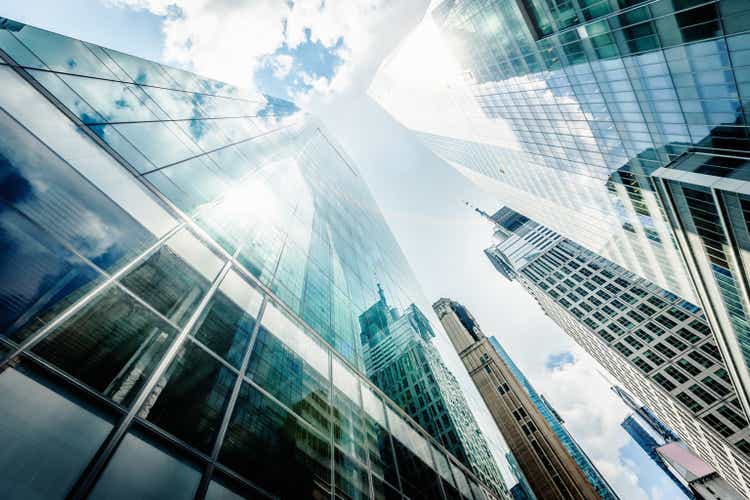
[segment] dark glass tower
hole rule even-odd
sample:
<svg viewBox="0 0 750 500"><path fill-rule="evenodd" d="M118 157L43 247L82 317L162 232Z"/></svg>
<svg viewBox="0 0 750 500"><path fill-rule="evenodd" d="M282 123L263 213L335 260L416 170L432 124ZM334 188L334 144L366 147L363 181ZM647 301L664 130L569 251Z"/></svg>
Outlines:
<svg viewBox="0 0 750 500"><path fill-rule="evenodd" d="M394 305L404 308L418 300L419 290L401 252L353 163L314 118L296 113L292 104L244 92L226 84L0 18L0 385L0 496L7 499L102 498L402 498L453 498L482 499L508 495L502 483L489 487L366 378L357 318L377 300L376 283L381 283Z"/></svg>

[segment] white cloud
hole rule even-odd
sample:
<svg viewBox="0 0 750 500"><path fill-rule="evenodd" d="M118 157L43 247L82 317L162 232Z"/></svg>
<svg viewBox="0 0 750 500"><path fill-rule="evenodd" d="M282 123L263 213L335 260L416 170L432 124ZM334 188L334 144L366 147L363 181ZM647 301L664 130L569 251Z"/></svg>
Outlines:
<svg viewBox="0 0 750 500"><path fill-rule="evenodd" d="M334 95L363 89L367 86L379 63L401 38L424 15L428 2L424 0L397 1L393 0L326 0L299 0L292 3L284 0L255 0L246 2L234 0L101 0L111 5L146 10L165 17L163 28L165 36L164 58L167 62L186 67L200 74L247 88L253 86L253 73L260 64L285 42L291 49L305 42L307 29L313 42L318 41L328 47L334 47L341 38L345 45L335 50L343 62L331 79L315 79L312 91L298 96L301 105L314 106L321 100L328 101ZM292 67L288 59L275 57L273 66L275 74L286 76Z"/></svg>
<svg viewBox="0 0 750 500"><path fill-rule="evenodd" d="M290 55L284 54L279 54L275 56L270 58L270 63L272 68L273 74L277 79L282 80L288 76L292 68L294 62L294 58Z"/></svg>

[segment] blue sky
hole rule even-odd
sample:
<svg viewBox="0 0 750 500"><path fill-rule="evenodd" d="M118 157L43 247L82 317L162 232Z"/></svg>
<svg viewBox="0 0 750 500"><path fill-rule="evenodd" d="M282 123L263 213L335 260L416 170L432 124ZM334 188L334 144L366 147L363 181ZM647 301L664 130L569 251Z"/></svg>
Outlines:
<svg viewBox="0 0 750 500"><path fill-rule="evenodd" d="M491 227L463 205L466 199L490 212L500 207L502 201L485 192L435 156L364 93L379 64L423 17L427 1L389 2L344 0L321 2L241 2L227 0L6 0L0 9L3 16L248 87L294 101L319 115L358 165L424 289L428 304L444 295L460 301L470 308L487 334L496 336L539 391L543 393L567 421L567 427L624 498L681 498L667 479L619 426L627 411L596 372L596 366L539 308L520 286L500 278L481 252L491 243ZM443 335L437 345L462 384L490 441L497 442L497 431L455 353Z"/></svg>

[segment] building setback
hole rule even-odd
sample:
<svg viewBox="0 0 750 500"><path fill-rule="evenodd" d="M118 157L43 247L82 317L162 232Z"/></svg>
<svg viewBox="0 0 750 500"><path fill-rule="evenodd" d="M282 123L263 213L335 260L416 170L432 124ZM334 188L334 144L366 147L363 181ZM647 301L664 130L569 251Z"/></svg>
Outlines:
<svg viewBox="0 0 750 500"><path fill-rule="evenodd" d="M541 414L543 416L568 452L573 458L581 469L589 482L596 490L600 497L604 500L616 500L618 497L590 459L564 426L561 418L545 397L537 392L509 355L493 335L488 339L492 346L509 368L513 374L526 391L530 398Z"/></svg>
<svg viewBox="0 0 750 500"><path fill-rule="evenodd" d="M484 251L505 276L516 280L535 298L547 315L602 365L621 384L673 430L694 452L713 467L737 490L750 497L750 487L746 480L750 475L750 428L703 313L699 308L612 262L554 233L543 232L535 221L527 219L520 225L514 223L522 216L504 207L491 217L499 243Z"/></svg>
<svg viewBox="0 0 750 500"><path fill-rule="evenodd" d="M0 497L7 499L256 498L321 499L342 498L483 499L509 496L503 483L488 486L366 378L357 318L377 299L376 283L380 283L395 306L403 308L419 300L419 286L354 164L315 118L298 114L294 105L139 58L0 18L0 415Z"/></svg>
<svg viewBox="0 0 750 500"><path fill-rule="evenodd" d="M432 306L496 422L520 468L536 497L547 499L595 499L599 497L576 462L570 455L510 368L495 350L474 319L465 307L450 299L442 298Z"/></svg>

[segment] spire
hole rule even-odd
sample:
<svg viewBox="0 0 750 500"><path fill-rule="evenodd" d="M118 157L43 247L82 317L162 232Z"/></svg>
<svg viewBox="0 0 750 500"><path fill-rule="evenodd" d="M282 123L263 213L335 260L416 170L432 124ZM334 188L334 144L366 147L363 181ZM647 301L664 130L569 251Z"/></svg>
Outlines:
<svg viewBox="0 0 750 500"><path fill-rule="evenodd" d="M496 223L489 214L482 210L476 207L474 207L467 201L466 200L465 205L470 208L471 208L477 213L481 216L487 219L494 224L496 224Z"/></svg>
<svg viewBox="0 0 750 500"><path fill-rule="evenodd" d="M380 283L377 283L377 289L380 300L383 304L383 305L387 307L387 302L384 293L384 291Z"/></svg>

